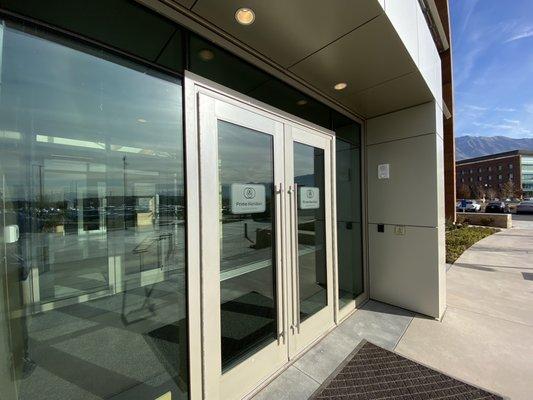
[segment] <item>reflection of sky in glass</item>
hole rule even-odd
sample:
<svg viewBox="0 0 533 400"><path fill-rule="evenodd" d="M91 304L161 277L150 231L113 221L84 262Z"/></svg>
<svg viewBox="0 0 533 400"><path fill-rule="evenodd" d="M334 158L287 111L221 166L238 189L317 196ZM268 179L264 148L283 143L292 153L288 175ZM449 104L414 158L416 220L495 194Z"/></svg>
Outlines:
<svg viewBox="0 0 533 400"><path fill-rule="evenodd" d="M224 165L220 169L220 183L223 185L228 185L232 183L268 183L272 182L273 175L272 166L272 136L252 130L219 120L218 127L219 142L218 140L220 158Z"/></svg>
<svg viewBox="0 0 533 400"><path fill-rule="evenodd" d="M313 186L315 179L314 175L316 171L315 170L315 149L314 147L295 142L293 147L294 155L294 175L296 183L307 186Z"/></svg>
<svg viewBox="0 0 533 400"><path fill-rule="evenodd" d="M146 137L151 137L150 147L159 150L166 150L168 141L176 143L177 134L181 128L181 115L175 111L181 108L180 86L162 79L147 76L146 72L128 68L42 39L36 39L26 34L6 29L5 36L2 76L3 85L2 90L6 97L18 99L2 106L2 129L17 131L30 129L33 134L47 135L92 141L111 141L115 144L142 147L147 144ZM21 112L28 113L32 117L22 120L16 117Z"/></svg>
<svg viewBox="0 0 533 400"><path fill-rule="evenodd" d="M123 191L125 170L163 171L162 183L183 187L181 88L179 82L156 76L145 68L131 65L101 52L90 54L9 28L4 28L1 69L0 116L0 142L3 147L4 156L17 154L20 162L29 157L26 162L30 169L26 171L14 167L8 171L13 183L11 196L15 198L28 198L28 173L34 176L50 160L70 160L73 165L58 169L64 172L47 181L49 191L70 191L79 181L76 174L68 174L71 170L92 168L91 173L102 175L97 180L105 180L110 193L119 195ZM99 171L93 170L96 163L104 167ZM129 177L130 184L137 178Z"/></svg>

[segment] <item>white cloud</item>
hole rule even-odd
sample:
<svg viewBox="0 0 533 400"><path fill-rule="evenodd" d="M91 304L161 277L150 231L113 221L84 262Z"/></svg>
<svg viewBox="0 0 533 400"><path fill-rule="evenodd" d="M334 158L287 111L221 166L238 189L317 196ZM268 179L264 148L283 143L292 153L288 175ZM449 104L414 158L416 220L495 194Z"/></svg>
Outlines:
<svg viewBox="0 0 533 400"><path fill-rule="evenodd" d="M508 123L515 125L520 125L520 121L519 120L511 119L506 119L504 118L503 120Z"/></svg>
<svg viewBox="0 0 533 400"><path fill-rule="evenodd" d="M493 110L500 112L514 112L517 110L513 108L497 107Z"/></svg>
<svg viewBox="0 0 533 400"><path fill-rule="evenodd" d="M492 136L499 133L488 133L491 131L505 131L505 134L511 136L522 136L531 134L531 130L523 127L520 125L520 121L516 120L503 120L508 123L487 123L475 121L472 124L475 126L483 128L487 130L487 133L484 134Z"/></svg>
<svg viewBox="0 0 533 400"><path fill-rule="evenodd" d="M471 110L478 111L484 111L488 110L488 108L480 106L472 105L465 105L465 108L467 108Z"/></svg>
<svg viewBox="0 0 533 400"><path fill-rule="evenodd" d="M529 27L525 29L524 29L520 32L515 34L511 37L507 39L504 43L506 43L522 39L526 38L531 37L533 36L533 28Z"/></svg>
<svg viewBox="0 0 533 400"><path fill-rule="evenodd" d="M533 103L528 103L530 104L525 104L524 107L525 111L531 114L533 114Z"/></svg>

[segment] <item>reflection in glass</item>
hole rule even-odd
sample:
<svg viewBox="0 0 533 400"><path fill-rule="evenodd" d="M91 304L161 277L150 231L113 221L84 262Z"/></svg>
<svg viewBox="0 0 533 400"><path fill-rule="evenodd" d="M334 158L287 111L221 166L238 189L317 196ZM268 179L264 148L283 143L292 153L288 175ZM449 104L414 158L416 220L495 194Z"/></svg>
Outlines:
<svg viewBox="0 0 533 400"><path fill-rule="evenodd" d="M10 293L2 308L9 309L10 344L19 399L106 399L123 394L126 398L153 399L168 391L177 399L187 398L188 385L185 293L184 194L180 82L89 49L82 52L25 29L23 33L14 26L4 28L1 59L0 132L9 133L0 135L0 171L5 201L0 209L7 224L18 225L20 240L7 244L7 264L0 267Z"/></svg>
<svg viewBox="0 0 533 400"><path fill-rule="evenodd" d="M331 116L330 109L325 105L306 95L287 84L269 75L261 70L208 41L191 33L189 43L189 70L232 89L304 119L330 129Z"/></svg>
<svg viewBox="0 0 533 400"><path fill-rule="evenodd" d="M318 312L327 305L327 272L326 257L324 191L325 186L324 151L325 150L294 142L294 180L298 187L297 196L297 240L300 298L300 321L304 320ZM310 201L314 198L318 196L318 201ZM313 190L304 190L308 188Z"/></svg>
<svg viewBox="0 0 533 400"><path fill-rule="evenodd" d="M360 146L359 141L360 129L358 124L351 123L336 128L336 179L337 201L337 253L339 292L339 304L341 308L363 292L363 274L362 251L361 222L360 161Z"/></svg>
<svg viewBox="0 0 533 400"><path fill-rule="evenodd" d="M222 367L226 370L237 363L242 358L255 352L276 338L275 262L274 187L273 140L272 136L222 121L218 121L218 155L219 161L221 254L220 258Z"/></svg>

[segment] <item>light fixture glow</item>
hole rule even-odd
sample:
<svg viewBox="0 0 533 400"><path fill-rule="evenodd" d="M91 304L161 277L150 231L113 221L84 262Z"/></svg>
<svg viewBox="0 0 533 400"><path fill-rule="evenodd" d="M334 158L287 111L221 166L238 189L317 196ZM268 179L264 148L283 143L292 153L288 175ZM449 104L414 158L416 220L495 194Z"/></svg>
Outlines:
<svg viewBox="0 0 533 400"><path fill-rule="evenodd" d="M303 106L307 104L307 100L303 99L299 100L295 103L299 106Z"/></svg>
<svg viewBox="0 0 533 400"><path fill-rule="evenodd" d="M209 61L213 60L215 56L213 52L211 50L207 49L203 49L198 52L198 54L199 58L203 61Z"/></svg>
<svg viewBox="0 0 533 400"><path fill-rule="evenodd" d="M248 8L239 8L235 13L235 18L238 23L242 25L251 25L255 20L255 14L252 9Z"/></svg>
<svg viewBox="0 0 533 400"><path fill-rule="evenodd" d="M334 85L334 89L340 91L340 90L344 90L347 86L347 83L343 82L340 82Z"/></svg>

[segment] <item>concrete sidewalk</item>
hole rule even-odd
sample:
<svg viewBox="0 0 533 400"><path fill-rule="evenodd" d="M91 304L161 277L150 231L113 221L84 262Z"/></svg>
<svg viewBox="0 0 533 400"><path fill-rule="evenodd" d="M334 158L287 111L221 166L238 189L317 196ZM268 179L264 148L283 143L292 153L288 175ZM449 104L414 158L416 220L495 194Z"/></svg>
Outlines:
<svg viewBox="0 0 533 400"><path fill-rule="evenodd" d="M533 399L533 217L513 216L515 227L498 233L482 240L465 252L447 272L447 310L442 322L416 315L394 350L399 353L457 378L509 397L513 399Z"/></svg>

